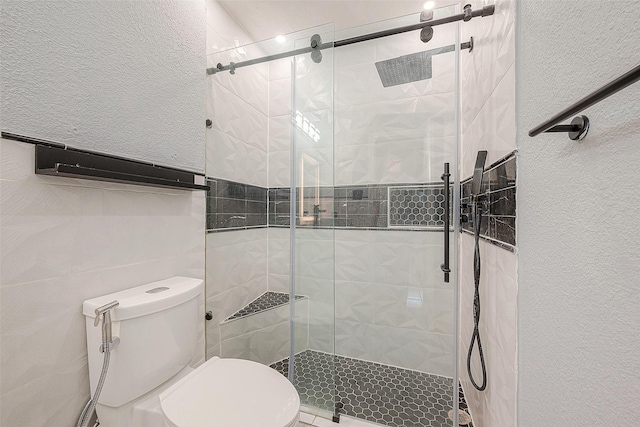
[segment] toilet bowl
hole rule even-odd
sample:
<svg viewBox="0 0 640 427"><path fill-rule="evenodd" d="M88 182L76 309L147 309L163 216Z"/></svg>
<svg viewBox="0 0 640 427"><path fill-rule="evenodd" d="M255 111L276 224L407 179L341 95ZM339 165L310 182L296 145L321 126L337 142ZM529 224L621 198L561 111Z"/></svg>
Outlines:
<svg viewBox="0 0 640 427"><path fill-rule="evenodd" d="M203 280L175 277L85 301L82 309L86 317L88 358L91 390L95 391L103 368L102 340L101 327L93 327L97 308L107 305L115 307L110 310L113 334L119 343L110 351L110 361L96 410L101 427L134 427L159 426L182 427L295 427L299 419L300 400L294 386L278 372L264 365L246 360L213 358L194 368L192 361L203 359L202 326L204 314Z"/></svg>
<svg viewBox="0 0 640 427"><path fill-rule="evenodd" d="M296 427L299 418L300 400L295 388L288 380L275 370L255 362L237 359L222 359L214 357L160 394L160 405L167 424L172 427L198 427L202 426L221 427Z"/></svg>

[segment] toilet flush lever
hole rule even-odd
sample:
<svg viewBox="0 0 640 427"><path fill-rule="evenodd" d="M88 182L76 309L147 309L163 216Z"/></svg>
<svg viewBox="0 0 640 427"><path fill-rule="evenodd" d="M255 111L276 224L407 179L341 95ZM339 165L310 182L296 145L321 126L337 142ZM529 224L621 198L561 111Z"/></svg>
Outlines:
<svg viewBox="0 0 640 427"><path fill-rule="evenodd" d="M100 316L103 316L102 335L102 344L100 348L101 352L115 348L119 342L119 337L112 338L112 333L111 310L118 306L119 302L116 300L95 309L96 318L95 316L94 326L97 327L100 321Z"/></svg>

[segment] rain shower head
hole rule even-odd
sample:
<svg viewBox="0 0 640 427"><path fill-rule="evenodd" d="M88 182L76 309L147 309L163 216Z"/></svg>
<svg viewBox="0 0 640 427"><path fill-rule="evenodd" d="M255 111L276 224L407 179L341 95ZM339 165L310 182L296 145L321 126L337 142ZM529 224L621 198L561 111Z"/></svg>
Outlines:
<svg viewBox="0 0 640 427"><path fill-rule="evenodd" d="M378 72L382 83L384 87L388 87L432 78L432 57L439 54L454 51L456 46L452 45L443 47L402 56L396 58L375 63Z"/></svg>

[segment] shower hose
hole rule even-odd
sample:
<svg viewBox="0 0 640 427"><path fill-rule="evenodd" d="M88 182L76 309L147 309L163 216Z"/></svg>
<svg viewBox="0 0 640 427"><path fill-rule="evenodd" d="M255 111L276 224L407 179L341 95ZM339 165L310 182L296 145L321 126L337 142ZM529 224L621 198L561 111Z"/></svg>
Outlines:
<svg viewBox="0 0 640 427"><path fill-rule="evenodd" d="M93 398L90 398L83 410L77 423L76 427L87 427L88 424L93 414L104 384L109 364L111 348L111 343L104 344L104 356L102 370L95 392Z"/></svg>
<svg viewBox="0 0 640 427"><path fill-rule="evenodd" d="M477 390L481 391L485 390L487 383L487 378L486 367L481 342L479 330L480 310L480 299L479 290L481 267L481 260L479 246L479 240L482 216L482 209L478 200L475 204L474 221L474 241L475 245L474 252L474 277L475 287L473 307L474 327L472 336L468 351L467 360L467 369L470 380L473 385ZM480 359L482 372L482 384L478 385L473 376L471 369L471 359L474 346L476 342Z"/></svg>

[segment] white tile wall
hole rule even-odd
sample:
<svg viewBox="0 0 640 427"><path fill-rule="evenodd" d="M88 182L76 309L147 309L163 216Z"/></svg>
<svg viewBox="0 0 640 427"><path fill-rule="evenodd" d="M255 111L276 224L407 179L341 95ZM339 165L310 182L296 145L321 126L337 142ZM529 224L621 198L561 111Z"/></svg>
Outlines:
<svg viewBox="0 0 640 427"><path fill-rule="evenodd" d="M220 325L221 341L221 357L243 358L259 362L268 365L289 356L290 348L290 308L288 304L266 311L229 321ZM295 352L299 352L308 349L308 322L309 316L308 309L309 299L302 299L295 302L295 322L296 328L295 339L296 343Z"/></svg>
<svg viewBox="0 0 640 427"><path fill-rule="evenodd" d="M277 80L285 78L290 78L291 74L291 70L293 59L291 58L285 58L269 62L269 80Z"/></svg>
<svg viewBox="0 0 640 427"><path fill-rule="evenodd" d="M269 188L290 187L290 151L270 151L268 157Z"/></svg>
<svg viewBox="0 0 640 427"><path fill-rule="evenodd" d="M460 378L475 425L489 426L516 426L517 366L517 255L481 241L482 273L480 288L481 310L480 331L488 374L488 386L484 392L477 392L470 383L466 370L466 357L473 326L473 238L465 233L461 237L460 270ZM461 113L462 139L461 162L462 178L470 177L478 150L488 150L487 166L516 149L515 110L515 40L514 36L515 14L515 0L497 0L495 13L492 17L473 20L461 26L463 40L474 35L475 46L473 52L461 56ZM479 361L475 353L472 368L480 381ZM488 1L473 1L473 9L487 5Z"/></svg>
<svg viewBox="0 0 640 427"><path fill-rule="evenodd" d="M291 111L291 77L285 77L285 78L269 81L269 115L273 117L276 116L290 115Z"/></svg>
<svg viewBox="0 0 640 427"><path fill-rule="evenodd" d="M254 42L237 23L229 15L216 0L206 0L207 26L207 44L206 51L207 55L212 54L248 44Z"/></svg>
<svg viewBox="0 0 640 427"><path fill-rule="evenodd" d="M269 152L284 151L290 151L291 135L291 115L275 116L270 115L269 120Z"/></svg>
<svg viewBox="0 0 640 427"><path fill-rule="evenodd" d="M204 193L81 180L39 176L34 175L34 145L0 139L0 252L2 256L0 275L0 367L3 375L0 383L1 425L73 425L89 395L84 317L81 310L82 302L87 299L177 275L204 278ZM204 329L202 347L204 351Z"/></svg>
<svg viewBox="0 0 640 427"><path fill-rule="evenodd" d="M452 290L442 282L439 267L442 235L435 233L337 231L335 245L329 235L317 230L300 230L297 257L299 267L296 291L310 296L309 346L324 351L333 351L334 303L340 332L336 347L341 354L447 375L452 375L453 317ZM338 185L435 181L439 179L443 162L455 156L455 90L453 53L434 57L432 80L382 89L374 62L453 43L453 30L438 29L435 39L425 47L414 34L396 37L399 43L373 42L334 51L335 58L327 58L326 65L335 59L335 87L331 76L306 60L297 63L296 99L305 101L295 107L321 131L321 142L311 144L300 131L296 133L299 149L321 163L320 183L330 185ZM291 60L282 60L269 64L267 153L267 184L271 187L289 186L289 153L291 136ZM243 176L235 180L255 183L259 178L247 181L250 168L259 168L258 163L247 165L251 127L221 129L222 124L216 123L216 128L231 136L208 153L208 161L229 176ZM288 292L288 265L289 231L285 229L268 229L268 289ZM508 109L508 80L504 80L505 95L494 90L476 97L492 99L496 111ZM252 95L240 112L224 112L238 118L264 111ZM486 124L477 131L486 142L504 131ZM333 122L323 109L331 104L332 94L335 99L335 154L333 148ZM247 98L227 80L219 91L221 100L229 92ZM239 300L249 299L249 287L238 286ZM262 147L263 136L253 139L253 147ZM228 253L219 253L223 260L231 258ZM333 289L334 251L336 283ZM220 346L211 338L209 348ZM223 277L229 266L220 266ZM256 278L260 291L264 284ZM263 89L254 84L260 95Z"/></svg>
<svg viewBox="0 0 640 427"><path fill-rule="evenodd" d="M287 58L269 63L269 136L268 140L269 162L269 174L268 181L269 187L290 187L290 153L292 121L291 114L291 73L292 59Z"/></svg>
<svg viewBox="0 0 640 427"><path fill-rule="evenodd" d="M224 72L207 77L207 117L213 121L213 127L207 130L206 153L206 172L208 176L265 187L269 187L269 64L240 68L234 75ZM207 357L221 355L221 340L219 323L267 290L268 277L267 252L267 229L254 229L240 231L211 233L206 236L207 254L206 305L213 315L213 319L207 322ZM207 66L211 67L220 62L224 64L262 55L259 47L245 46L253 42L245 32L215 0L207 0Z"/></svg>
<svg viewBox="0 0 640 427"><path fill-rule="evenodd" d="M439 265L442 235L435 233L336 231L335 247L329 235L317 230L298 230L296 292L310 296L309 346L317 350L332 352L336 344L339 354L451 375L453 332L453 293L442 283ZM455 89L453 53L434 57L434 77L430 80L389 88L382 88L374 62L452 43L454 33L444 30L427 48L414 36L397 37L395 41L373 42L336 50L326 64L335 59L335 85L331 86L332 78L315 65L305 60L297 62L296 100L306 100L295 108L320 130L320 142L311 142L298 130L295 134L299 153L303 153L320 162L320 185L341 185L436 181L442 173L442 163L455 155ZM270 66L269 151L269 186L289 186L289 181L290 107L290 61L281 61ZM288 230L269 229L269 289L286 291L288 282ZM352 329L343 328L340 340L334 345L334 309L338 321L353 321ZM434 353L449 354L434 356L432 364L425 364L419 353L427 348ZM387 347L381 348L377 340L383 339L385 333L398 337ZM333 96L335 100L335 127L329 110L323 110ZM421 307L407 307L409 298ZM420 348L408 349L415 340Z"/></svg>
<svg viewBox="0 0 640 427"><path fill-rule="evenodd" d="M267 290L268 276L268 262L267 255L268 251L267 228L226 232L208 233L206 239L206 280L207 294L206 309L212 311L213 319L207 322L207 357L220 355L220 330L218 326L222 321L256 298Z"/></svg>
<svg viewBox="0 0 640 427"><path fill-rule="evenodd" d="M296 273L295 292L309 297L309 348L327 352L333 352L335 348L334 339L334 326L335 322L334 315L334 246L332 230L312 229L297 229L296 234Z"/></svg>
<svg viewBox="0 0 640 427"><path fill-rule="evenodd" d="M206 172L208 176L230 180L264 187L268 187L268 125L269 99L268 64L241 68L233 75L226 71L207 77L207 118L212 119L213 125L206 133ZM210 0L207 3L207 66L212 67L219 62L226 64L261 55L260 47L244 46L253 41L216 1Z"/></svg>
<svg viewBox="0 0 640 427"><path fill-rule="evenodd" d="M364 43L336 50L319 65L302 58L295 64L297 73L295 86L296 109L320 130L321 141L310 143L302 133L296 133L298 153L304 153L318 160L322 166L321 184L333 185L335 172L335 185L400 182L421 182L439 179L443 162L455 154L455 89L453 53L434 57L433 79L383 89L374 62L453 43L453 30L444 29L425 47L414 34ZM270 64L269 114L269 186L289 186L289 151L291 122L289 117L291 98L290 59ZM335 83L327 71L333 62L335 66ZM326 106L332 105L331 98L335 101L334 120ZM328 149L316 151L321 145Z"/></svg>
<svg viewBox="0 0 640 427"><path fill-rule="evenodd" d="M463 179L471 175L474 167L477 151L482 150L488 150L486 166L504 157L516 149L515 137L516 133L515 110L515 63L512 64L476 116L463 133L463 145L461 165L463 172Z"/></svg>
<svg viewBox="0 0 640 427"><path fill-rule="evenodd" d="M323 56L322 62L317 64L312 61L309 55L296 57L295 64L295 91L294 95L295 109L303 113L321 110L327 110L332 108L334 104L334 71L333 66L334 62L335 52L326 50L322 52Z"/></svg>
<svg viewBox="0 0 640 427"><path fill-rule="evenodd" d="M209 97L211 109L208 113L213 123L212 128L207 130L207 175L214 177L266 187L268 186L267 177L268 151L268 119L266 115L229 90L216 82L217 75L209 78L208 87L212 92ZM267 80L258 74L257 78L262 79L262 83L266 88Z"/></svg>
<svg viewBox="0 0 640 427"><path fill-rule="evenodd" d="M451 377L453 373L453 361L454 339L453 335L438 334L397 327L376 325L337 319L336 324L336 353L347 356L434 374Z"/></svg>
<svg viewBox="0 0 640 427"><path fill-rule="evenodd" d="M494 2L476 0L471 3L474 9L495 2L496 10L493 17L473 20L461 27L463 41L473 35L475 44L474 51L467 55L461 55L461 122L463 137L463 152L475 152L482 149L489 150L487 164L491 164L515 148L515 75L513 67L515 60L515 0L501 0ZM474 164L469 157L462 157L462 176L466 177L472 174Z"/></svg>
<svg viewBox="0 0 640 427"><path fill-rule="evenodd" d="M243 68L232 75L228 72L217 73L209 78L216 82L246 103L266 116L268 113L269 86L264 73L269 71L265 67L255 66ZM212 55L212 58L227 63L220 55ZM214 92L214 99L218 95ZM264 141L260 140L261 144Z"/></svg>
<svg viewBox="0 0 640 427"><path fill-rule="evenodd" d="M406 140L436 138L453 136L455 131L455 93L445 93L411 98L345 106L336 109L336 145L373 144Z"/></svg>
<svg viewBox="0 0 640 427"><path fill-rule="evenodd" d="M427 232L336 230L335 256L336 260L336 351L340 354L451 377L453 371L453 291L450 285L443 282L440 269L442 234ZM425 352L433 357L424 357Z"/></svg>
<svg viewBox="0 0 640 427"><path fill-rule="evenodd" d="M443 161L451 160L455 153L455 53L447 53L433 57L433 75L431 79L384 88L376 69L375 62L452 44L454 39L453 29L437 29L436 36L428 45L424 45L414 33L399 35L339 49L335 53L336 74L335 89L335 185L420 182L439 180Z"/></svg>
<svg viewBox="0 0 640 427"><path fill-rule="evenodd" d="M286 228L268 228L268 263L269 285L269 290L280 292L288 292L289 288L288 284L290 269L290 230ZM286 283L275 277L272 282L272 276L281 276L286 277Z"/></svg>
<svg viewBox="0 0 640 427"><path fill-rule="evenodd" d="M483 261L480 287L481 291L481 312L480 331L488 376L487 391L477 392L470 383L466 371L466 358L473 328L472 312L473 308L473 238L463 233L461 240L460 286L462 291L460 304L461 316L461 327L460 344L463 370L460 377L475 421L484 425L515 425L517 381L517 298L516 255L483 241L480 248ZM481 372L476 346L472 366L476 381L481 381Z"/></svg>

